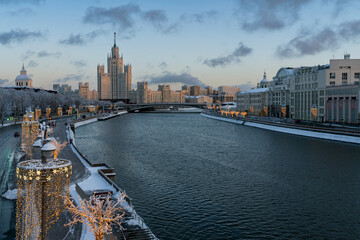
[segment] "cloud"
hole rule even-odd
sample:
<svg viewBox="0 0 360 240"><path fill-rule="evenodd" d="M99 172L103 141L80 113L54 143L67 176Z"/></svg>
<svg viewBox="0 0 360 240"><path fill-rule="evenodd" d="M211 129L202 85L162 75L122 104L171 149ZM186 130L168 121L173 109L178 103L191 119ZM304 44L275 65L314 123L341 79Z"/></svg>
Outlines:
<svg viewBox="0 0 360 240"><path fill-rule="evenodd" d="M257 0L253 1L243 0L238 0L238 7L236 8L234 13L238 18L242 29L250 32L255 31L260 29L273 30L277 30L282 29L288 25L292 24L298 20L300 10L307 4L311 2L310 0Z"/></svg>
<svg viewBox="0 0 360 240"><path fill-rule="evenodd" d="M44 2L44 0L0 0L0 4L7 5L14 4L12 5L24 4L28 4L37 5Z"/></svg>
<svg viewBox="0 0 360 240"><path fill-rule="evenodd" d="M92 6L87 9L83 18L83 23L98 24L98 25L105 24L111 24L118 27L119 31L124 32L128 30L132 29L135 23L134 17L136 17L140 13L140 9L139 5L129 4L124 5L108 9L100 7L96 7Z"/></svg>
<svg viewBox="0 0 360 240"><path fill-rule="evenodd" d="M77 67L79 68L87 66L87 62L84 60L79 60L77 61L72 61L72 65L73 64Z"/></svg>
<svg viewBox="0 0 360 240"><path fill-rule="evenodd" d="M277 56L285 58L290 58L303 56L308 55L314 55L324 51L337 49L344 43L354 40L360 36L360 20L355 20L342 23L336 26L330 26L326 27L322 30L304 30L301 32L287 43L283 45L277 47L276 54Z"/></svg>
<svg viewBox="0 0 360 240"><path fill-rule="evenodd" d="M0 77L0 86L4 86L10 81L7 79L1 79Z"/></svg>
<svg viewBox="0 0 360 240"><path fill-rule="evenodd" d="M188 73L184 73L180 74L172 73L165 71L167 72L164 72L160 75L152 75L144 76L143 79L147 81L151 84L173 83L180 83L188 85L194 85L203 87L207 86L206 84L201 81L196 77L195 77Z"/></svg>
<svg viewBox="0 0 360 240"><path fill-rule="evenodd" d="M0 44L6 45L9 44L17 42L18 43L22 42L29 39L35 38L39 38L43 37L43 33L42 33L39 31L31 31L23 30L17 29L19 30L12 30L8 32L4 32L0 33Z"/></svg>
<svg viewBox="0 0 360 240"><path fill-rule="evenodd" d="M78 81L76 82L82 81L87 78L88 78L87 76L74 74L68 74L66 77L57 79L52 82L59 83L64 83L72 81Z"/></svg>
<svg viewBox="0 0 360 240"><path fill-rule="evenodd" d="M29 67L33 67L33 68L38 66L39 64L33 60L29 60L31 61L26 65Z"/></svg>
<svg viewBox="0 0 360 240"><path fill-rule="evenodd" d="M253 49L246 46L241 42L240 42L238 47L230 54L226 56L222 57L215 58L211 59L207 59L202 63L208 66L213 68L218 66L222 66L223 67L228 65L232 63L240 62L241 61L240 57L243 57L248 55L252 53L253 51Z"/></svg>
<svg viewBox="0 0 360 240"><path fill-rule="evenodd" d="M58 58L63 54L59 52L51 53L48 52L44 50L39 52L38 52L37 56L41 58L46 57L53 57Z"/></svg>
<svg viewBox="0 0 360 240"><path fill-rule="evenodd" d="M80 34L76 34L78 35L71 34L68 38L63 40L59 41L60 44L73 45L83 45L85 44L85 40L83 38Z"/></svg>
<svg viewBox="0 0 360 240"><path fill-rule="evenodd" d="M164 61L158 65L159 67L163 69L167 67L168 66L166 62Z"/></svg>
<svg viewBox="0 0 360 240"><path fill-rule="evenodd" d="M206 21L207 20L211 19L213 20L217 18L218 16L218 11L214 10L210 10L205 12L192 14L183 14L180 18L181 21L193 22L202 23Z"/></svg>
<svg viewBox="0 0 360 240"><path fill-rule="evenodd" d="M22 54L23 61L24 60L25 60L31 57L36 54L36 52L31 50L29 50L24 54Z"/></svg>
<svg viewBox="0 0 360 240"><path fill-rule="evenodd" d="M176 32L180 30L184 22L203 22L207 19L214 18L217 16L217 11L211 11L194 14L184 14L176 21L170 21L166 12L160 9L152 9L144 12L137 4L127 4L111 8L96 7L92 6L86 9L83 19L84 23L100 25L109 24L113 27L116 27L119 34L122 38L126 38L128 39L134 36L136 27L139 20L152 26L156 30L164 34L168 34Z"/></svg>
<svg viewBox="0 0 360 240"><path fill-rule="evenodd" d="M60 44L71 45L78 45L76 46L84 45L91 41L92 41L98 36L105 33L104 32L103 30L96 30L85 34L70 34L70 36L66 39L60 40L59 42Z"/></svg>
<svg viewBox="0 0 360 240"><path fill-rule="evenodd" d="M26 17L30 16L35 15L35 11L34 11L30 8L22 8L15 11L12 11L8 12L10 15L15 16L28 16Z"/></svg>

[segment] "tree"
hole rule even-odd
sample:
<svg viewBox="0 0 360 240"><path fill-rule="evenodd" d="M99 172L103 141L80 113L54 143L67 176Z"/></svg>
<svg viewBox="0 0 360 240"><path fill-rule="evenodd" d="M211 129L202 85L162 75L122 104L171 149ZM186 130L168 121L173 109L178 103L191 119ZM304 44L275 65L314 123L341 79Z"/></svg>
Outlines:
<svg viewBox="0 0 360 240"><path fill-rule="evenodd" d="M67 226L71 226L79 222L86 225L89 229L95 236L95 240L103 240L104 234L108 234L112 232L112 226L116 224L122 229L121 223L125 214L126 209L123 205L125 202L126 195L123 191L119 196L115 202L111 198L111 194L107 194L106 198L103 198L103 195L92 195L88 200L84 200L80 199L80 203L79 206L75 206L73 199L69 197L65 197L65 203L68 207L67 208L71 215L73 219L68 221L70 222L64 225Z"/></svg>

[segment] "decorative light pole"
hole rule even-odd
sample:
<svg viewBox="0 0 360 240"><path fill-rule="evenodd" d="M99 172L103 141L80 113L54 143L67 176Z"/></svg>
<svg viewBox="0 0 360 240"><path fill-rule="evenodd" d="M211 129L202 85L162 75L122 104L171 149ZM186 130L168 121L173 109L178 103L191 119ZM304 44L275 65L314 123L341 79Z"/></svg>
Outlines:
<svg viewBox="0 0 360 240"><path fill-rule="evenodd" d="M63 197L69 194L70 177L72 172L72 165L71 161L63 159L51 158L51 156L57 149L48 136L49 128L42 126L43 131L42 138L37 139L32 146L35 148L41 148L41 159L32 159L18 163L16 171L18 182L17 201L16 224L16 239L46 239L48 231L52 225L58 220L59 215L65 208Z"/></svg>

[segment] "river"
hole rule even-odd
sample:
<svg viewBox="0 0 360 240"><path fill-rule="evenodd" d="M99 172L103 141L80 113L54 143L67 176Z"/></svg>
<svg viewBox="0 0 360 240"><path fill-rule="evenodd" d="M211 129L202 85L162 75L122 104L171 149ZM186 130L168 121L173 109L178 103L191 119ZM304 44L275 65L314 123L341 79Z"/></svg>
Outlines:
<svg viewBox="0 0 360 240"><path fill-rule="evenodd" d="M116 170L116 183L129 194L137 211L158 238L163 239L269 239L358 239L360 234L360 147L356 145L296 136L222 122L202 117L198 114L164 114L137 113L124 115L107 121L90 124L76 129L76 145L92 162L106 162Z"/></svg>

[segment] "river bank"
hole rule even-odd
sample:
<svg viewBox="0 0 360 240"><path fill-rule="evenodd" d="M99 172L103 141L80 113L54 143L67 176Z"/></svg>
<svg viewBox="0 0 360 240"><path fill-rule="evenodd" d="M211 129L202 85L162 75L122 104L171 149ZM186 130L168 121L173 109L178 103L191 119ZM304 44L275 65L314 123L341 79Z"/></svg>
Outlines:
<svg viewBox="0 0 360 240"><path fill-rule="evenodd" d="M360 144L360 133L351 133L350 131L346 132L336 131L329 129L314 128L277 123L256 121L253 121L249 119L243 119L235 118L231 117L217 116L204 112L199 115L212 119L223 121L241 125L259 128L273 131L285 133L302 136L323 139L344 142L349 143Z"/></svg>
<svg viewBox="0 0 360 240"><path fill-rule="evenodd" d="M88 124L113 118L128 112L121 112L119 113L100 118L84 119L84 120L71 123L67 130L67 134L72 150L77 156L90 174L85 178L70 186L71 195L78 204L81 198L86 198L96 191L108 191L112 192L114 197L117 197L120 193L125 192L114 182L115 174L114 169L105 163L91 163L77 148L75 142L75 135L73 130L77 128ZM157 239L145 223L143 219L137 214L131 202L131 199L128 195L125 205L128 215L123 222L124 230L120 231L115 231L115 234L106 235L104 239L111 239L115 237L118 239L133 237L143 237L140 239ZM92 234L83 226L81 239L93 239Z"/></svg>

